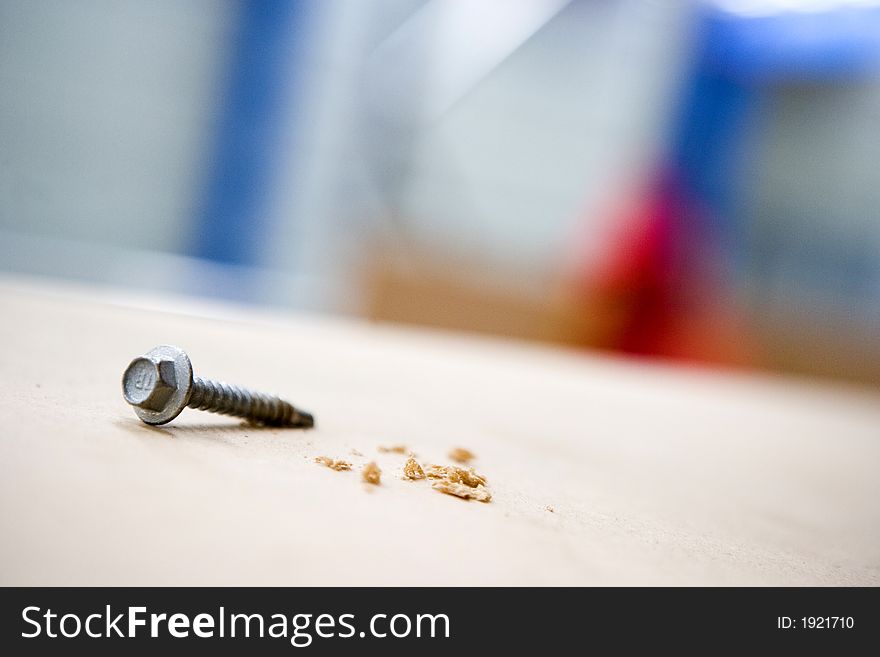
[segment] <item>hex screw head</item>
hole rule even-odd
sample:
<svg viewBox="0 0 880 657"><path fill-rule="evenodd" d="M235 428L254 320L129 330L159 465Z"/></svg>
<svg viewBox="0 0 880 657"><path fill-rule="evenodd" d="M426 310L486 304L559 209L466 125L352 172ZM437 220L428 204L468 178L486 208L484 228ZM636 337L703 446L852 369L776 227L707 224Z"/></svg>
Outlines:
<svg viewBox="0 0 880 657"><path fill-rule="evenodd" d="M126 401L135 406L154 411L161 411L171 396L176 387L176 379L173 361L165 359L159 360L146 357L141 357L134 360L126 370L123 376L123 390Z"/></svg>
<svg viewBox="0 0 880 657"><path fill-rule="evenodd" d="M132 361L123 374L122 386L124 399L134 407L135 412L141 420L149 424L164 424L174 419L187 406L193 385L193 377L191 364L185 352L177 347L166 345L160 345Z"/></svg>
<svg viewBox="0 0 880 657"><path fill-rule="evenodd" d="M194 377L189 357L182 349L169 345L160 345L132 361L126 369L122 379L123 397L134 409L139 418L148 424L159 425L173 420L186 407L240 417L253 423L278 426L313 427L314 420L311 414L301 411L276 396L255 392L241 387Z"/></svg>

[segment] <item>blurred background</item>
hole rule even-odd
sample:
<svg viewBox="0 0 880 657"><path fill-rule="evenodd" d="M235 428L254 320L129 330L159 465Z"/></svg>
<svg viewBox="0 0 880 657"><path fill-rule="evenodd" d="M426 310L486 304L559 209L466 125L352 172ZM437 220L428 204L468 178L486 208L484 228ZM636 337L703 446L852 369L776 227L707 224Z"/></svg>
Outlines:
<svg viewBox="0 0 880 657"><path fill-rule="evenodd" d="M205 296L241 302L494 334L648 357L815 374L880 384L880 1L864 0L251 0L0 0L0 271Z"/></svg>

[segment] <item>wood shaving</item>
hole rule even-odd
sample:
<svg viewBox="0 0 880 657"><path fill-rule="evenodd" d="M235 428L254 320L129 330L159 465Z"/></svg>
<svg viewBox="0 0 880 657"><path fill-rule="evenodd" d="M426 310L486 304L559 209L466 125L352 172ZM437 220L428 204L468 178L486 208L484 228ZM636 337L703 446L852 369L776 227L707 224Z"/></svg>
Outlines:
<svg viewBox="0 0 880 657"><path fill-rule="evenodd" d="M453 465L446 466L430 465L425 469L410 455L403 467L404 478L410 480L435 479L432 488L440 492L468 500L475 500L486 503L492 500L491 492L486 488L487 479L472 468L464 468ZM373 485L379 485L381 480L381 470L375 462L371 461L361 469L363 481ZM347 471L352 469L351 463L340 459L334 459L327 456L315 457L315 462L337 471ZM401 445L378 449L385 452L406 453L406 447Z"/></svg>
<svg viewBox="0 0 880 657"><path fill-rule="evenodd" d="M424 471L428 479L441 479L446 477L446 467L437 465L427 465Z"/></svg>
<svg viewBox="0 0 880 657"><path fill-rule="evenodd" d="M420 480L426 478L425 472L419 464L414 458L410 457L404 465L403 470L404 478L411 480Z"/></svg>
<svg viewBox="0 0 880 657"><path fill-rule="evenodd" d="M437 480L431 485L435 490L465 499L473 499L482 502L490 502L491 494L486 487L486 478L475 472L473 468L466 469L456 466L429 465L424 473L428 478Z"/></svg>
<svg viewBox="0 0 880 657"><path fill-rule="evenodd" d="M362 477L365 482L375 485L379 485L381 476L381 471L375 462L370 462L363 468Z"/></svg>
<svg viewBox="0 0 880 657"><path fill-rule="evenodd" d="M337 471L346 471L351 470L351 465L349 462L339 459L335 459L325 456L320 456L315 458L315 462Z"/></svg>
<svg viewBox="0 0 880 657"><path fill-rule="evenodd" d="M407 454L408 450L406 445L394 445L390 446L379 446L378 451L382 453L390 453Z"/></svg>
<svg viewBox="0 0 880 657"><path fill-rule="evenodd" d="M466 469L456 466L449 466L429 465L425 473L428 478L433 479L445 479L454 483L460 483L470 487L485 486L487 482L486 478L475 472L473 468Z"/></svg>
<svg viewBox="0 0 880 657"><path fill-rule="evenodd" d="M351 449L350 452L353 456L361 457L365 455L358 450L356 449Z"/></svg>
<svg viewBox="0 0 880 657"><path fill-rule="evenodd" d="M491 493L483 486L472 487L461 483L451 481L447 479L443 479L432 484L432 488L444 493L456 496L465 499L472 499L486 503L491 500Z"/></svg>
<svg viewBox="0 0 880 657"><path fill-rule="evenodd" d="M466 464L475 458L476 458L475 454L464 448L457 447L450 451L448 457L452 460L459 463Z"/></svg>
<svg viewBox="0 0 880 657"><path fill-rule="evenodd" d="M545 507L545 510L551 513L555 513L555 511L554 507L548 505L548 506Z"/></svg>

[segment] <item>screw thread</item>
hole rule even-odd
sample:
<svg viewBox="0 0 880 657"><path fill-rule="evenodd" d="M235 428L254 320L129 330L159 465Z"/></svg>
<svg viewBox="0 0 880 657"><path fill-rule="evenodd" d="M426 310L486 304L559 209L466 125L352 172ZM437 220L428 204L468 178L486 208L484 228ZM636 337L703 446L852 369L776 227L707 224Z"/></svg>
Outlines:
<svg viewBox="0 0 880 657"><path fill-rule="evenodd" d="M314 425L314 420L311 414L298 410L292 405L275 396L265 394L222 382L193 377L193 385L188 407L200 410L244 418L250 422L274 426L310 427Z"/></svg>

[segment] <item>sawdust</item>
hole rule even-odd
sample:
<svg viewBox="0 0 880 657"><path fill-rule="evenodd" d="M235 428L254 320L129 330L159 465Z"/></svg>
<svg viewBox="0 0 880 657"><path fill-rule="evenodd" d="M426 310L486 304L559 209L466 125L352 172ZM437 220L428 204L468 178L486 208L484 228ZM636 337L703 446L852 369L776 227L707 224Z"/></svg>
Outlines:
<svg viewBox="0 0 880 657"><path fill-rule="evenodd" d="M485 477L475 472L473 468L466 469L456 466L451 466L429 465L425 471L426 476L431 479L444 479L454 483L460 483L470 487L484 486L488 483Z"/></svg>
<svg viewBox="0 0 880 657"><path fill-rule="evenodd" d="M432 484L432 488L441 492L459 497L465 499L473 499L485 503L491 501L491 494L485 487L481 485L474 487L446 479L442 479Z"/></svg>
<svg viewBox="0 0 880 657"><path fill-rule="evenodd" d="M439 465L428 465L423 468L411 453L403 467L403 478L409 480L433 479L432 488L440 492L468 500L475 500L485 503L491 502L492 496L486 485L487 479L472 468L465 468L454 465L443 466ZM381 470L374 460L364 466L361 473L363 481L372 485L379 485L381 480ZM349 462L324 456L315 457L315 462L337 471L345 471L353 469ZM378 448L383 452L405 453L405 446L395 446L388 448Z"/></svg>
<svg viewBox="0 0 880 657"><path fill-rule="evenodd" d="M381 471L375 462L371 461L362 469L362 477L364 482L375 485L380 485Z"/></svg>
<svg viewBox="0 0 880 657"><path fill-rule="evenodd" d="M456 447L449 452L448 457L452 460L459 463L466 464L468 463L476 457L474 453L464 448Z"/></svg>
<svg viewBox="0 0 880 657"><path fill-rule="evenodd" d="M351 470L351 465L349 462L339 459L335 459L325 456L320 456L315 458L315 462L337 471L346 471Z"/></svg>
<svg viewBox="0 0 880 657"><path fill-rule="evenodd" d="M411 456L404 465L403 470L404 478L410 480L420 480L426 478L425 472L416 460Z"/></svg>
<svg viewBox="0 0 880 657"><path fill-rule="evenodd" d="M379 446L378 451L382 453L388 453L407 454L408 450L406 445L394 445L390 446Z"/></svg>
<svg viewBox="0 0 880 657"><path fill-rule="evenodd" d="M473 468L464 468L452 465L448 466L428 465L425 471L426 478L435 480L431 487L440 492L466 499L472 499L486 503L492 499L490 491L486 487L487 481L485 477L475 472Z"/></svg>

